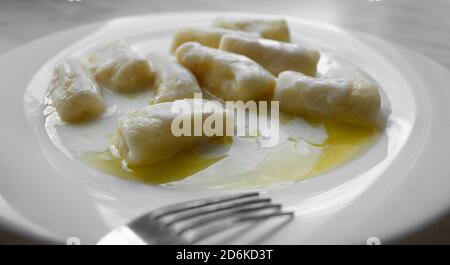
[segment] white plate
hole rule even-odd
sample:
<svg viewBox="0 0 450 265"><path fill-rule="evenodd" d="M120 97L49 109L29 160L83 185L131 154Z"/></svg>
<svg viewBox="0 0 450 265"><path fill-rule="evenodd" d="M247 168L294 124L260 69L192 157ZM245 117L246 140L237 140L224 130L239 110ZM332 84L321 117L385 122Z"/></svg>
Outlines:
<svg viewBox="0 0 450 265"><path fill-rule="evenodd" d="M269 224L253 229L253 236L235 236L224 243L280 243L287 244L310 243L365 243L369 237L375 236L386 242L413 230L435 218L450 207L449 176L450 166L445 155L450 149L450 122L448 118L450 93L446 86L450 81L448 69L416 53L362 33L348 31L332 26L290 17L286 17L293 35L347 59L374 77L385 90L391 102L392 112L388 128L379 141L363 156L333 171L303 182L266 189L262 192L296 212L296 218L279 226L274 233L261 233ZM227 13L177 13L121 18L80 27L52 35L15 49L0 57L0 76L3 87L0 91L0 116L3 123L0 140L0 223L9 229L43 240L65 241L68 237L78 237L84 244L93 243L109 230L144 212L166 204L230 192L223 190L167 189L132 182L108 176L62 154L49 139L43 126L42 105L45 86L37 85L48 83L51 67L60 57L83 52L80 47L90 47L92 43L102 43L119 38L130 42L146 39L154 45L160 43L163 50L175 29L188 25L208 25L214 17Z"/></svg>

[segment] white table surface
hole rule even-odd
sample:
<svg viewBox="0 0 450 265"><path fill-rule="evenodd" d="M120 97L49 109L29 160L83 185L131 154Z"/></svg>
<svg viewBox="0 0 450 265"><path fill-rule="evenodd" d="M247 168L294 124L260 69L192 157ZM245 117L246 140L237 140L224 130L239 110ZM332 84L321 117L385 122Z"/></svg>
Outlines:
<svg viewBox="0 0 450 265"><path fill-rule="evenodd" d="M122 16L151 13L182 11L241 11L283 14L311 19L340 26L345 28L363 31L418 51L432 58L450 69L450 0L282 0L144 0L130 0L126 1L112 0L0 0L0 53L4 52L32 40L55 32L91 22L106 20ZM399 242L406 244L450 244L450 214ZM0 231L0 244L11 243L29 243L6 231Z"/></svg>

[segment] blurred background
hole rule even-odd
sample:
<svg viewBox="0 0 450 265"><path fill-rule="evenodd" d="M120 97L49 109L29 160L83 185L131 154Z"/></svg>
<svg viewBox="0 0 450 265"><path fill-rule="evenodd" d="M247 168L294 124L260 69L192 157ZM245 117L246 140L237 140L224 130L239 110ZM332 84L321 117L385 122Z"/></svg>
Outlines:
<svg viewBox="0 0 450 265"><path fill-rule="evenodd" d="M240 11L274 13L296 16L332 24L350 29L360 30L419 51L450 67L450 0L444 0L223 0L219 1L209 0L129 0L125 2L118 0L0 0L0 53L26 42L55 32L87 23L111 19L119 16L152 13L179 11Z"/></svg>
<svg viewBox="0 0 450 265"><path fill-rule="evenodd" d="M331 24L349 29L361 31L378 36L394 43L402 45L427 55L450 69L450 0L223 0L219 1L209 0L130 0L126 1L114 0L0 0L0 54L34 39L66 29L88 23L106 20L122 16L153 13L181 11L246 11L296 16ZM408 244L450 244L450 215L446 215L406 238L402 239L397 243ZM11 243L27 243L27 241L6 231L0 231L0 244Z"/></svg>

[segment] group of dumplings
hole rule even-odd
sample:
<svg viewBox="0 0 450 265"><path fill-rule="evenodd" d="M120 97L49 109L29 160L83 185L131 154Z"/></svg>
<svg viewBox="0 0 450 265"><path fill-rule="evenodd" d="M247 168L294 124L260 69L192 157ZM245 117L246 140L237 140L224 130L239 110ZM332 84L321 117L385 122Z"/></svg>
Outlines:
<svg viewBox="0 0 450 265"><path fill-rule="evenodd" d="M186 28L178 30L174 35L171 50L174 56L151 53L143 58L125 44L114 43L95 51L87 57L84 63L71 59L66 60L55 68L49 94L61 119L68 122L79 122L99 116L105 109L99 85L119 93L128 93L138 91L152 87L156 88L156 96L151 100L150 105L126 114L120 118L111 148L112 153L131 165L151 164L168 158L200 142L203 139L192 137L175 137L170 132L170 122L174 117L168 111L173 101L180 99L188 99L203 90L223 100L245 101L278 100L281 111L309 118L329 119L367 126L384 127L379 121L381 102L379 87L373 82L349 78L329 79L316 76L320 54L317 50L290 42L290 35L287 23L283 19L217 18L211 28ZM204 112L192 115L205 115Z"/></svg>

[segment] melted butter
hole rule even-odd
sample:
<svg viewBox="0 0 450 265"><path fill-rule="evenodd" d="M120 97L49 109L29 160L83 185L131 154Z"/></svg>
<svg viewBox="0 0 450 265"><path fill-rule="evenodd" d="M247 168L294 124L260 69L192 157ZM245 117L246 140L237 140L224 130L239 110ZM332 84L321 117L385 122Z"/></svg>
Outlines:
<svg viewBox="0 0 450 265"><path fill-rule="evenodd" d="M374 128L360 126L343 123L326 122L325 125L327 132L329 136L322 149L321 156L313 169L309 175L314 176L330 170L354 158L368 148L373 143L378 132L378 130Z"/></svg>
<svg viewBox="0 0 450 265"><path fill-rule="evenodd" d="M310 150L310 153L298 152L297 146L301 143L295 139L288 139L291 145L286 145L279 147L253 171L242 175L240 179L223 186L235 188L258 187L265 187L271 185L289 182L301 181L324 173L333 169L349 161L364 152L374 141L378 133L377 129L342 123L326 122L324 123L328 136L327 140L321 145L316 145L309 143L303 142L304 147Z"/></svg>
<svg viewBox="0 0 450 265"><path fill-rule="evenodd" d="M377 129L342 123L325 122L324 125L328 135L327 141L320 145L316 145L295 139L291 139L275 148L266 159L250 172L243 174L233 181L224 180L222 187L234 188L263 187L289 182L301 181L327 172L349 161L364 152L373 142L378 133ZM225 152L218 155L205 155L201 150L218 148L232 145L232 137L222 137L208 143L201 148L193 148L165 161L155 164L132 167L124 169L120 160L112 156L109 151L85 153L83 160L95 168L111 175L156 185L177 181L181 180L207 168L227 157Z"/></svg>
<svg viewBox="0 0 450 265"><path fill-rule="evenodd" d="M221 137L203 145L190 149L175 156L170 159L155 164L136 166L130 166L124 168L121 160L113 156L109 150L98 152L88 152L83 155L82 160L91 166L110 175L156 185L167 183L180 180L190 176L195 173L205 169L226 157L226 154L222 154L213 156L202 153L205 148L211 150L220 148L226 145L231 145L232 141L232 137Z"/></svg>

